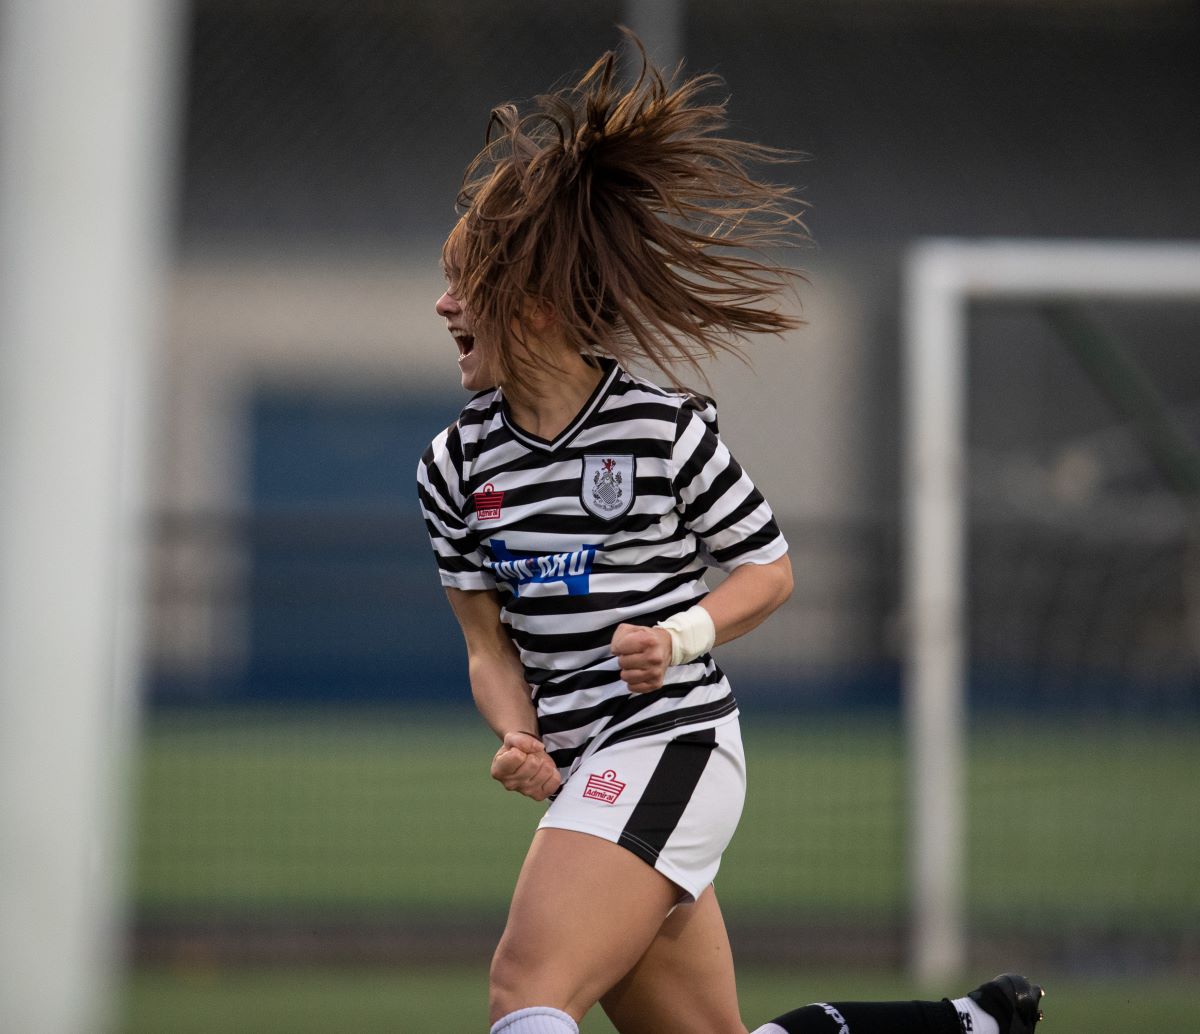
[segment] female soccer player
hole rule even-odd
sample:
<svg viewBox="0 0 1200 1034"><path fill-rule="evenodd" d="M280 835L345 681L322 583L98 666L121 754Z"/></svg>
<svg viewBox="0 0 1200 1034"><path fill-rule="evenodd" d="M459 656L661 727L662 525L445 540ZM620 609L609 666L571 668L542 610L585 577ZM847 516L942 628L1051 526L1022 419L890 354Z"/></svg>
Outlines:
<svg viewBox="0 0 1200 1034"><path fill-rule="evenodd" d="M778 333L799 323L773 304L794 273L762 256L761 249L804 239L800 205L788 189L755 180L747 163L779 160L778 152L723 136L723 107L700 99L711 76L671 84L645 62L635 85L621 89L608 53L573 88L542 97L527 117L510 105L493 110L486 146L469 169L459 200L463 213L442 251L448 287L435 306L456 343L462 386L474 394L454 424L435 439L418 466L420 496L442 581L465 636L474 702L501 742L490 771L503 786L549 804L524 862L489 979L492 1034L566 1034L599 1001L622 1034L743 1034L728 940L712 882L742 810L745 776L737 704L711 649L750 631L787 599L793 586L787 546L768 505L719 437L714 404L683 389L678 373L758 332ZM764 1031L960 1032L957 1008L943 1002L808 1007L760 1028ZM1000 993L1005 1033L1032 1031L1028 985ZM672 387L668 391L630 372L634 364L656 368ZM729 573L711 593L701 579L711 564Z"/></svg>

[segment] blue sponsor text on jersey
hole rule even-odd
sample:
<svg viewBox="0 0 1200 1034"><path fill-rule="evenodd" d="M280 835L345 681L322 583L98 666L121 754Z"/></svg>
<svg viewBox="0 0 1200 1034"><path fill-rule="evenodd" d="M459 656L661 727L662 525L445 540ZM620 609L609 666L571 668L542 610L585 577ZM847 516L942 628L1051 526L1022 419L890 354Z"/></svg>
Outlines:
<svg viewBox="0 0 1200 1034"><path fill-rule="evenodd" d="M600 546L585 543L578 550L555 553L516 553L508 549L503 539L490 539L487 544L494 559L485 562L497 580L509 583L515 595L520 595L520 586L526 584L564 582L569 596L586 595L589 590L589 582L595 556Z"/></svg>

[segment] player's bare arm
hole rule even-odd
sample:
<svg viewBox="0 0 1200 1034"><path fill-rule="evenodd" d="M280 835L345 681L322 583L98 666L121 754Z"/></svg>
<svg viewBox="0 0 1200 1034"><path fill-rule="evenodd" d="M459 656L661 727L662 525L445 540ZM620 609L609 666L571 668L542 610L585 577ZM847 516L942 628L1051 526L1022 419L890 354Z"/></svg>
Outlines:
<svg viewBox="0 0 1200 1034"><path fill-rule="evenodd" d="M793 578L790 557L786 554L769 564L748 563L735 568L722 583L706 596L700 605L710 614L715 628L715 645L720 645L743 636L758 626L789 598L793 589Z"/></svg>
<svg viewBox="0 0 1200 1034"><path fill-rule="evenodd" d="M735 569L700 605L711 619L715 635L714 644L725 643L744 635L756 627L789 598L794 584L789 556L785 555L768 564L744 564ZM610 649L619 660L622 678L632 692L649 692L661 687L674 653L671 630L661 626L651 628L621 623L614 634Z"/></svg>
<svg viewBox="0 0 1200 1034"><path fill-rule="evenodd" d="M536 735L537 719L518 654L500 619L500 605L497 593L489 590L474 591L447 588L447 595L466 641L470 684L477 709L503 743L492 759L491 775L506 788L538 800L544 800L558 789L561 781L557 768Z"/></svg>

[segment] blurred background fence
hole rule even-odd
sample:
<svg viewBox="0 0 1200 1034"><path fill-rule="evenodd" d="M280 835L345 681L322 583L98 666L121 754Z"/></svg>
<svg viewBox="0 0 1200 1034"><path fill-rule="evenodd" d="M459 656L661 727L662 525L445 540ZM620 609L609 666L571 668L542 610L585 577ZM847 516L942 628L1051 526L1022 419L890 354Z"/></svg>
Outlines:
<svg viewBox="0 0 1200 1034"><path fill-rule="evenodd" d="M437 585L411 487L420 450L458 411L453 349L432 310L457 185L495 103L529 96L587 65L654 4L382 0L195 0L191 7L177 245L161 396L147 701L139 778L131 931L138 962L460 959L487 955L538 809L488 784L489 733L471 715L460 638ZM686 68L724 75L738 132L810 156L784 172L813 204L803 333L754 346L755 370L719 363L711 375L726 437L779 511L797 565L797 596L766 628L721 652L742 703L752 772L749 808L720 880L741 956L902 965L908 929L905 758L899 718L903 618L899 603L899 277L904 248L922 236L1200 238L1200 16L1194 3L1149 0L1043 3L834 0L818 3L672 4ZM1193 510L1151 461L1135 426L1105 399L1037 309L1017 302L972 308L969 383L971 465L968 910L972 965L1041 958L1065 967L1195 973L1200 957L1200 663L1200 581ZM1199 305L1103 304L1090 311L1158 385L1173 419L1200 442Z"/></svg>

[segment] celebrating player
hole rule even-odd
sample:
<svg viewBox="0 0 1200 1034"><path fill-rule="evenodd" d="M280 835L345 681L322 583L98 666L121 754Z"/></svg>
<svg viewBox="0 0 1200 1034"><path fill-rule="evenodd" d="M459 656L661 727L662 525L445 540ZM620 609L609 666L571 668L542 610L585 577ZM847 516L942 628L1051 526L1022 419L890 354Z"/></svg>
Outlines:
<svg viewBox="0 0 1200 1034"><path fill-rule="evenodd" d="M779 333L799 324L774 301L795 274L762 250L803 240L802 207L788 189L759 181L748 165L780 160L779 152L724 136L723 106L702 100L711 76L670 83L644 60L637 83L622 89L608 53L573 88L542 97L528 116L507 105L492 112L486 147L470 166L459 201L463 213L443 249L447 288L435 306L456 344L462 386L475 393L454 423L434 440L419 464L420 497L441 577L465 637L474 702L501 742L490 773L507 788L548 804L522 868L489 979L492 1034L567 1034L597 1001L623 1034L743 1034L727 934L712 882L743 808L745 773L736 699L711 650L752 630L787 599L793 586L787 546L769 506L720 439L713 402L687 392L678 376L755 332ZM811 1005L760 1029L765 1032L960 1032L960 1009L976 1031L1028 1034L1036 1023L1038 990L1008 976L957 1002ZM657 370L671 391L633 375L637 365ZM713 564L729 576L709 593L702 575Z"/></svg>

